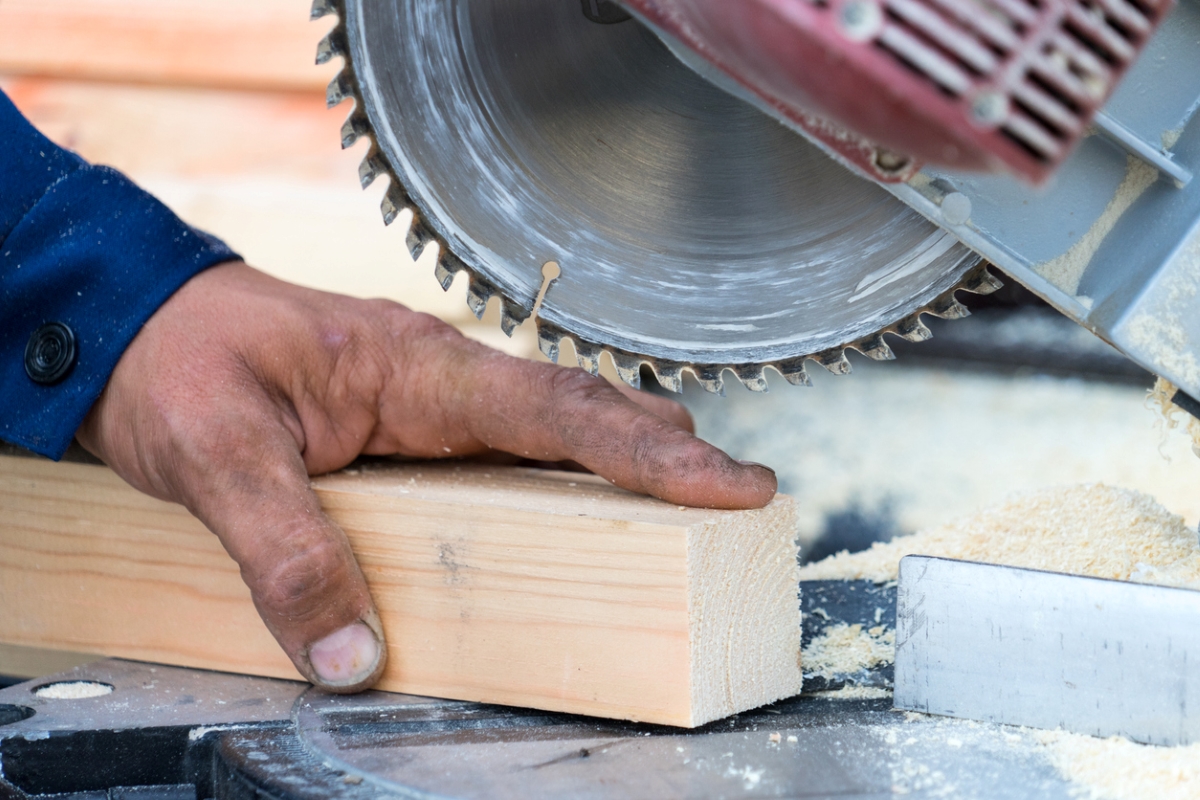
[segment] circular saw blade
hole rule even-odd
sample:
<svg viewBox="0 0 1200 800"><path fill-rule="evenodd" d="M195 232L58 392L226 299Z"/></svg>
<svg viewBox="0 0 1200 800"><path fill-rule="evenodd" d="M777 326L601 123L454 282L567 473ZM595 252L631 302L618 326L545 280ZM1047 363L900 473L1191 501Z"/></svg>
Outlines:
<svg viewBox="0 0 1200 800"><path fill-rule="evenodd" d="M878 359L892 357L882 333L925 339L920 313L959 317L967 312L952 296L957 287L983 292L996 284L965 247L869 181L857 177L780 123L705 81L677 60L652 31L635 22L597 25L567 0L511 0L493 4L460 0L317 0L313 15L335 10L340 23L321 45L320 58L343 55L347 66L330 87L330 103L354 96L357 104L343 132L344 146L369 133L374 143L360 173L365 184L384 172L393 179L383 206L387 222L408 206L415 212L409 243L415 255L432 239L441 244L438 277L447 288L458 270L471 273L468 302L479 315L492 295L500 295L506 332L529 316L542 287L545 264L557 263L561 275L547 288L537 319L542 350L553 358L564 335L572 339L581 364L595 373L602 349L609 351L622 378L635 385L641 364L650 364L663 386L678 390L685 368L716 392L727 368L751 389L766 389L763 367L773 366L794 384L808 382L803 363L811 357L835 372L850 371L843 350L850 346Z"/></svg>

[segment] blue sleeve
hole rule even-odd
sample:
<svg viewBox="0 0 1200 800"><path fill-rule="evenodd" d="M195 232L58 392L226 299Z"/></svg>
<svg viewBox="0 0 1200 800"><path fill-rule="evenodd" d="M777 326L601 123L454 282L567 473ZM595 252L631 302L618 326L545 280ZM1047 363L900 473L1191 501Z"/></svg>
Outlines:
<svg viewBox="0 0 1200 800"><path fill-rule="evenodd" d="M4 94L0 92L0 439L53 458L61 457L87 413L103 389L118 360L147 319L187 280L206 268L238 257L224 243L185 224L162 204L114 169L92 165L54 144L34 129Z"/></svg>

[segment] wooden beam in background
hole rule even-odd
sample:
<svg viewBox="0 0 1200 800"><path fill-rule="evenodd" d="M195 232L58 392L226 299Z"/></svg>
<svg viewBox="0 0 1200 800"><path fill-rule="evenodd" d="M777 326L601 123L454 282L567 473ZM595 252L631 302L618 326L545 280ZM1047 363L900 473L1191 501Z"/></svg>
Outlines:
<svg viewBox="0 0 1200 800"><path fill-rule="evenodd" d="M310 4L304 0L3 0L0 4L0 73L142 83L292 90L323 90L338 66L314 67L317 41L333 26L331 20L309 21Z"/></svg>
<svg viewBox="0 0 1200 800"><path fill-rule="evenodd" d="M592 476L498 467L422 464L366 468L319 478L314 483L326 509L347 531L376 599L389 643L389 665L380 688L432 696L514 705L691 727L797 693L801 687L794 508L783 495L762 511L720 512L680 508L624 492ZM294 678L296 673L259 620L235 566L208 531L181 508L140 495L103 467L4 456L0 458L0 635L2 643L82 651L195 667Z"/></svg>

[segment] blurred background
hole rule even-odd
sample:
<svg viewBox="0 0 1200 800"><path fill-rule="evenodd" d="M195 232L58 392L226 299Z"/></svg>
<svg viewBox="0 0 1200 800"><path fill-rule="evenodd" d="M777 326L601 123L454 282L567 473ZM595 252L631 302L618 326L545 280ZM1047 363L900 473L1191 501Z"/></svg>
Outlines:
<svg viewBox="0 0 1200 800"><path fill-rule="evenodd" d="M434 282L432 249L414 264L404 246L407 215L385 229L378 208L384 181L362 192L356 174L367 143L340 151L338 133L350 106L325 109L325 87L340 65L313 66L316 44L333 23L310 20L306 0L0 0L0 87L48 137L93 161L116 166L157 195L186 220L225 239L255 266L292 282L363 297L382 296L437 315L473 337L521 357L540 358L531 322L509 339L500 332L495 299L481 322L467 311L463 278L446 293ZM1200 463L1181 431L1165 431L1144 401L1151 378L1017 287L985 300L964 299L977 313L966 321L932 324L935 340L919 345L897 344L898 362L880 365L854 356L855 374L837 378L812 365L814 388L792 388L772 373L772 393L754 396L730 378L727 398L709 396L689 380L683 399L697 416L700 433L737 456L772 465L801 507L800 539L807 559L944 522L1029 487L1098 481L1147 492L1195 526L1200 517ZM0 675L30 676L67 667L86 656L5 650L0 656ZM575 363L567 346L562 361Z"/></svg>

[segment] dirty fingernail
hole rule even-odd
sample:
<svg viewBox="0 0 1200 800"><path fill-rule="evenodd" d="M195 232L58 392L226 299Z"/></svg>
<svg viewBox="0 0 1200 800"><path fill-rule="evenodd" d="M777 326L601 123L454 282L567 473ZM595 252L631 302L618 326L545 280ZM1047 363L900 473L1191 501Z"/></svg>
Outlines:
<svg viewBox="0 0 1200 800"><path fill-rule="evenodd" d="M309 660L316 675L322 682L331 686L345 686L359 683L370 677L377 667L380 656L380 645L373 631L364 623L356 622L330 634L311 646L309 652Z"/></svg>
<svg viewBox="0 0 1200 800"><path fill-rule="evenodd" d="M767 470L773 474L777 474L774 469L764 464L757 462L746 460L737 460L737 463L743 466L758 467Z"/></svg>

